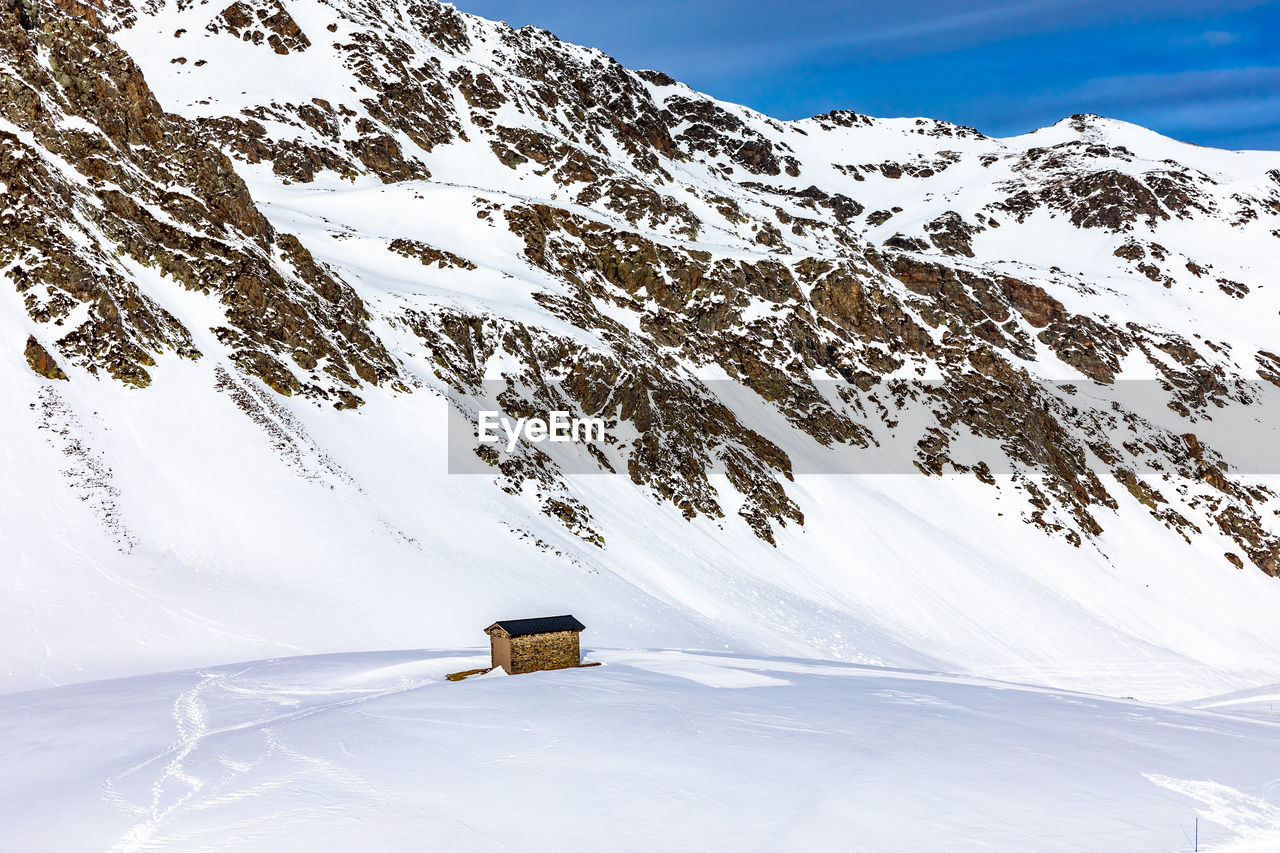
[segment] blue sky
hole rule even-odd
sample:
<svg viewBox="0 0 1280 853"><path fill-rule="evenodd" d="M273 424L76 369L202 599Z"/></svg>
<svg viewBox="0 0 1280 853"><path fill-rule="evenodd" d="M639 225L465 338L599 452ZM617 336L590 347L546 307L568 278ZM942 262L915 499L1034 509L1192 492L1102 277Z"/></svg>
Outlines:
<svg viewBox="0 0 1280 853"><path fill-rule="evenodd" d="M770 2L759 0L644 0L638 3L577 0L453 0L460 9L520 26L529 24L548 29L567 40L599 48L631 68L658 68L702 91L789 120L843 107L878 116L930 116L976 127L987 134L1001 136L1028 131L1076 112L1091 112L1138 123L1182 140L1219 147L1280 149L1280 0L1220 0L1212 3L1175 0L975 0L943 3L918 0Z"/></svg>

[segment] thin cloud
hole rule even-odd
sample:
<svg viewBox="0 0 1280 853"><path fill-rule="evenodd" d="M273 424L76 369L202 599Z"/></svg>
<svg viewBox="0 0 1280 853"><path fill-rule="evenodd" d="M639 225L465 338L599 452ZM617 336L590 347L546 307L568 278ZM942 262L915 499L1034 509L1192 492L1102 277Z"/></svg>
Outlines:
<svg viewBox="0 0 1280 853"><path fill-rule="evenodd" d="M1219 30L1209 30L1194 36L1175 39L1170 43L1175 46L1204 46L1212 48L1222 47L1239 42L1241 37L1239 33L1230 32Z"/></svg>
<svg viewBox="0 0 1280 853"><path fill-rule="evenodd" d="M1280 96L1280 67L1272 66L1192 70L1159 74L1147 73L1120 75L1094 79L1063 93L1055 99L1067 102L1094 100L1120 106L1131 106L1219 100L1225 98Z"/></svg>
<svg viewBox="0 0 1280 853"><path fill-rule="evenodd" d="M1276 118L1280 113L1280 67L1254 67L1196 70L1161 74L1145 73L1100 77L1060 92L1043 92L1024 98L1020 111L1010 112L1008 103L992 99L969 105L977 111L989 113L989 120L978 125L997 136L1012 135L1051 123L1073 112L1090 112L1113 117L1148 127L1170 137L1233 148L1276 148L1279 135Z"/></svg>
<svg viewBox="0 0 1280 853"><path fill-rule="evenodd" d="M1270 35L1280 26L1280 0L987 0L808 0L797 5L771 0L649 0L642 4L602 4L595 0L455 0L460 6L503 18L510 13L576 41L601 48L630 67L658 68L699 89L782 118L795 118L840 107L881 115L930 115L999 134L1025 131L1076 112L1094 112L1128 120L1189 141L1230 146L1280 147L1280 73Z"/></svg>

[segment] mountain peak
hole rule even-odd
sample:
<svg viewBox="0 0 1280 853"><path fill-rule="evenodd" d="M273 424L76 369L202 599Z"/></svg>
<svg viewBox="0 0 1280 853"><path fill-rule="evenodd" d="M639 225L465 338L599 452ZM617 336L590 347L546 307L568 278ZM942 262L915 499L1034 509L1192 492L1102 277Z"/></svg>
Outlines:
<svg viewBox="0 0 1280 853"><path fill-rule="evenodd" d="M1280 573L1275 493L1262 481L1270 427L1239 441L1275 387L1273 261L1280 222L1280 160L1186 147L1122 122L1082 115L1010 140L927 118L875 119L845 110L785 123L529 29L493 24L442 4L252 0L90 5L67 0L51 8L5 7L0 143L5 205L0 265L13 293L8 381L33 415L7 429L36 447L27 476L54 484L39 502L4 507L22 519L46 503L80 520L66 544L28 543L90 573L85 590L150 571L271 577L240 638L324 566L326 619L353 632L368 629L389 599L404 603L383 636L402 642L442 605L434 590L493 575L479 599L495 600L509 584L538 602L536 578L587 584L622 623L670 624L673 611L701 647L739 632L770 652L975 668L1021 653L1057 666L1082 642L1095 653L1183 663L1228 655L1191 639L1214 632L1212 613L1182 601L1224 601L1247 612L1242 645L1270 650L1274 631L1256 578ZM611 441L560 449L519 441L508 451L472 442L481 411L528 419L564 412L605 422ZM1176 630L1117 621L1110 596L1137 587ZM1007 625L1010 613L1038 613L1066 643L1054 648ZM254 531L249 551L227 541L226 529ZM939 625L948 639L924 642L920 626ZM952 608L953 592L994 591ZM897 609L900 600L919 600L919 619ZM169 616L139 616L142 633Z"/></svg>

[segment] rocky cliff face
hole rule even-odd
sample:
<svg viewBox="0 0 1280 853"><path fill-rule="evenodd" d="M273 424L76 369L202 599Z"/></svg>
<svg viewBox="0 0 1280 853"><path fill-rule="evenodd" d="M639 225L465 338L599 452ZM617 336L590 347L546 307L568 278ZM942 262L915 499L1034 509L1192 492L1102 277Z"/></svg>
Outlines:
<svg viewBox="0 0 1280 853"><path fill-rule="evenodd" d="M203 138L195 124L162 109L134 60L107 36L95 11L72 8L33 13L11 10L0 36L5 63L0 85L5 129L0 136L7 198L0 261L45 337L65 362L140 388L150 383L148 368L167 353L200 359L187 328L146 294L147 283L166 278L187 289L216 295L226 317L214 330L233 361L283 395L304 391L343 402L358 401L352 390L362 382L378 383L396 374L393 360L367 329L368 316L359 297L334 274L316 263L294 236L277 232L258 210L231 160Z"/></svg>
<svg viewBox="0 0 1280 853"><path fill-rule="evenodd" d="M1278 496L1202 433L1220 412L1254 409L1264 422L1267 382L1280 386L1276 282L1280 252L1280 156L1201 150L1089 115L1008 141L932 120L878 120L846 111L786 123L698 94L659 72L633 70L539 30L489 23L433 2L282 0L13 3L0 11L0 271L25 304L32 336L18 343L32 369L50 379L146 386L157 361L174 358L225 360L236 379L339 408L435 389L468 414L502 382L501 406L511 413L574 412L606 418L618 439L591 451L597 469L617 472L688 518L739 515L763 541L804 522L793 447L847 458L904 440L920 477L971 476L994 491L1015 489L1024 521L1078 546L1098 547L1120 500L1137 499L1175 538L1223 543L1221 559L1280 575ZM480 449L499 487L517 494L533 481L542 510L590 544L608 540L560 463L529 445L508 456ZM204 350L158 295L175 286L206 296L218 352ZM1120 391L1132 380L1157 393L1162 423ZM770 430L736 405L740 388L773 417Z"/></svg>

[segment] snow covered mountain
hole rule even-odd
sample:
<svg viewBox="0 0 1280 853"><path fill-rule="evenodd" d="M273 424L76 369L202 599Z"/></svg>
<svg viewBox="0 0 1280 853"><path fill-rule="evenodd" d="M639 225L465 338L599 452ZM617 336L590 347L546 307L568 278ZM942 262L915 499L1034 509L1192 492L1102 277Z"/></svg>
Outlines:
<svg viewBox="0 0 1280 853"><path fill-rule="evenodd" d="M5 487L0 493L2 690L281 655L474 643L493 618L573 610L601 646L698 648L923 668L1152 699L1187 699L1280 681L1280 532L1274 412L1280 381L1280 154L1199 149L1120 122L1082 115L1010 140L927 119L875 119L845 111L787 123L697 93L657 71L628 71L599 52L466 15L431 1L220 0L7 0L0 15L0 378ZM609 441L555 455L526 442L510 454L457 446L486 407L523 415L561 409L608 420Z"/></svg>

